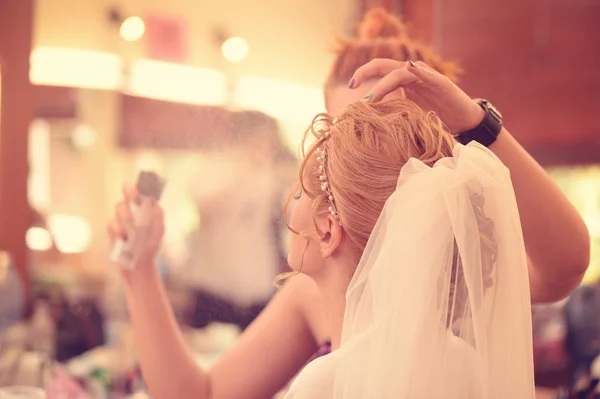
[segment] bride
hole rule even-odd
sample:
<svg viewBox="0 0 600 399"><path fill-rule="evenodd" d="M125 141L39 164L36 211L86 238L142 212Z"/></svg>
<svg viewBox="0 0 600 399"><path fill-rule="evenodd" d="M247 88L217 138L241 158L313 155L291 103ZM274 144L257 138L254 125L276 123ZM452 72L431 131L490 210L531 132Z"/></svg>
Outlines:
<svg viewBox="0 0 600 399"><path fill-rule="evenodd" d="M534 398L529 288L526 257L516 203L508 170L492 153L480 144L456 145L438 117L406 99L380 103L364 101L350 105L335 120L325 115L316 117L308 133L315 141L305 152L301 166L298 198L291 213L289 228L294 232L289 259L292 269L313 277L329 304L336 304L336 296L345 296L345 308L338 313L342 327L341 342L334 343L334 352L309 364L292 385L286 398L461 398ZM424 65L411 64L403 72L429 73Z"/></svg>
<svg viewBox="0 0 600 399"><path fill-rule="evenodd" d="M379 59L358 70L350 86L357 87L371 76L386 75L365 99L347 106L336 118L318 115L305 135L298 187L290 201L289 227L293 231L288 261L294 273L310 277L318 287L331 332L333 353L310 363L295 380L286 397L292 399L445 398L449 399L534 398L529 285L526 258L517 206L508 170L493 153L479 143L456 144L449 132L464 131L464 114L459 119L450 108L444 116L425 110L434 106L409 95L413 85L446 85L446 78L422 63L407 63L390 74ZM189 367L174 387L193 374L198 376L196 385L188 387L189 397L228 397L216 380L244 378L243 363L236 367L226 354L221 364L231 364L229 375L218 365L208 374ZM144 257L140 262L150 264L162 234L162 214L158 205ZM113 236L126 234L130 214L125 203L121 203L110 229ZM250 341L267 332L251 328L236 348L238 356L250 354L246 351ZM264 347L263 367L272 368L276 356L289 358L290 366L301 367L286 354L275 353ZM386 93L403 86L412 100L379 101ZM136 336L143 350L142 367L155 356L144 334ZM148 329L164 329L175 321L145 320ZM481 120L483 109L473 102L474 120ZM139 309L132 308L133 323L140 328ZM293 321L298 308L288 305L290 318L279 322ZM294 353L294 336L286 336L290 355ZM285 306L293 303L289 295L272 306ZM127 189L126 201L135 201L136 192ZM169 397L168 391L153 393L154 397ZM265 380L250 385L265 384L264 391L270 388ZM146 297L147 307L156 300ZM145 303L130 301L140 307Z"/></svg>

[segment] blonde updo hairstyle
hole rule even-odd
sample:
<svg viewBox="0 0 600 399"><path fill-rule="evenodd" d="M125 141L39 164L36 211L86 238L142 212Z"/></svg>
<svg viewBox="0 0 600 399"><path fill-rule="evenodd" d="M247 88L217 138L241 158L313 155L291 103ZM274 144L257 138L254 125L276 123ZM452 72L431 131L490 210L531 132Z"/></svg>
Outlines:
<svg viewBox="0 0 600 399"><path fill-rule="evenodd" d="M335 119L326 114L317 115L303 136L301 151L302 158L298 179L303 194L313 200L312 209L315 229L321 235L315 219L330 213L328 194L322 191L315 151L321 147L327 152L326 174L343 231L349 241L358 262L387 200L395 190L401 169L411 157L431 166L442 158L451 156L455 142L436 113L425 111L409 100L392 100L374 103L362 101L351 104ZM496 242L493 236L493 222L485 216L483 197L475 192L471 197L475 216L479 224L483 275L488 283L496 261ZM461 259L455 244L450 297L466 298ZM455 314L465 314L466 304L453 301L448 311L448 326L455 320ZM276 283L296 273L284 273L277 278ZM299 190L297 186L288 199L285 213L294 194ZM288 225L292 232L306 238L306 233L296 231Z"/></svg>
<svg viewBox="0 0 600 399"><path fill-rule="evenodd" d="M370 103L362 101L349 105L335 120L327 114L317 115L304 135L301 148L302 158L299 173L299 183L303 193L313 200L313 214L317 231L316 218L329 213L329 202L327 194L322 190L315 153L318 147L327 151L327 175L338 214L345 234L351 243L358 260L366 247L367 242L387 199L394 192L401 169L410 158L415 158L430 166L441 158L451 156L454 142L452 136L447 132L438 116L432 112L426 112L409 100L394 100L389 102ZM289 227L295 234L304 235Z"/></svg>

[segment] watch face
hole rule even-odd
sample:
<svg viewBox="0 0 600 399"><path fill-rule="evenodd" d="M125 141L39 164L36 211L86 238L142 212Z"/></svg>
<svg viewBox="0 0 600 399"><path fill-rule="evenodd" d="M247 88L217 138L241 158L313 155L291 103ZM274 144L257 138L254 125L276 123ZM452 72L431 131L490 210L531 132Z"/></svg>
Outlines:
<svg viewBox="0 0 600 399"><path fill-rule="evenodd" d="M499 116L500 119L502 119L502 115L499 111L492 103L487 100L478 98L477 98L475 99L474 99L477 103L487 108L492 112Z"/></svg>
<svg viewBox="0 0 600 399"><path fill-rule="evenodd" d="M492 103L488 102L487 101L487 105L490 110L495 113L501 118L502 118L502 115L498 110Z"/></svg>

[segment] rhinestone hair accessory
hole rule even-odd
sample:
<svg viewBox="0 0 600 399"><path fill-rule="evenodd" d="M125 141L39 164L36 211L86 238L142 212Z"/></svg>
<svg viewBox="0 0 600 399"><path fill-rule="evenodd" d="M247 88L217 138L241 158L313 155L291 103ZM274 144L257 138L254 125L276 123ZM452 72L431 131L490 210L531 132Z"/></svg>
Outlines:
<svg viewBox="0 0 600 399"><path fill-rule="evenodd" d="M317 160L319 164L318 170L319 174L319 178L321 185L321 190L326 193L329 203L329 213L337 220L340 225L342 225L336 208L335 203L331 189L326 170L327 170L327 150L322 146L317 148L315 152L317 156ZM325 141L330 137L330 133L328 131L324 133L325 137Z"/></svg>

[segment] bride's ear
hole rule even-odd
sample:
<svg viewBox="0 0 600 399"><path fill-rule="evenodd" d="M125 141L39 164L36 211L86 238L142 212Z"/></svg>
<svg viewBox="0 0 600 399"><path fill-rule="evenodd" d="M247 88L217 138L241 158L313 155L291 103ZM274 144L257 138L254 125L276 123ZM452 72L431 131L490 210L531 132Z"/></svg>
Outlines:
<svg viewBox="0 0 600 399"><path fill-rule="evenodd" d="M320 247L323 258L326 258L332 255L340 246L342 241L343 231L342 227L337 219L331 216L328 216L326 222L326 227L324 231L320 241Z"/></svg>

